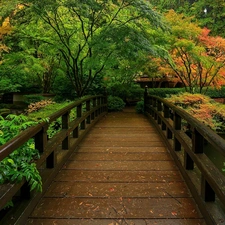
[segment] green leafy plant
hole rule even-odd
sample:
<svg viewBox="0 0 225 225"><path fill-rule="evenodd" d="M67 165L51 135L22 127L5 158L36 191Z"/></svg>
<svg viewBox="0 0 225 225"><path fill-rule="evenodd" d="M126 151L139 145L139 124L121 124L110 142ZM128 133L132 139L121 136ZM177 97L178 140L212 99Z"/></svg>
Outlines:
<svg viewBox="0 0 225 225"><path fill-rule="evenodd" d="M44 97L40 95L24 95L24 99L26 104L29 104L39 102L45 99L44 98Z"/></svg>
<svg viewBox="0 0 225 225"><path fill-rule="evenodd" d="M35 190L40 191L42 190L42 183L41 178L35 164L35 159L39 158L39 152L35 148L33 139L31 139L14 151L7 157L0 162L0 184L3 184L7 182L11 182L13 183L22 181L25 178L29 185L31 190ZM9 114L5 119L0 116L0 128L1 126L0 135L0 145L4 144L20 133L20 132L37 123L29 121L27 117L23 115L18 116Z"/></svg>
<svg viewBox="0 0 225 225"><path fill-rule="evenodd" d="M120 111L125 107L125 103L121 98L114 96L108 96L108 110L111 111Z"/></svg>
<svg viewBox="0 0 225 225"><path fill-rule="evenodd" d="M144 101L142 100L138 102L137 103L135 108L137 113L144 113Z"/></svg>

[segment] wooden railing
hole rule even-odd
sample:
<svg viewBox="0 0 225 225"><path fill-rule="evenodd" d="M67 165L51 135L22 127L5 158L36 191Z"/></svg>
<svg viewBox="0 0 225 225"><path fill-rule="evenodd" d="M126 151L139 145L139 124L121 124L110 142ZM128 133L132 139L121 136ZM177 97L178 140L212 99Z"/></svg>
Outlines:
<svg viewBox="0 0 225 225"><path fill-rule="evenodd" d="M216 151L220 153L221 157L225 157L225 140L223 139L208 127L203 124L180 108L172 104L165 100L155 96L149 96L146 88L144 102L145 113L155 125L158 130L161 134L167 146L182 174L201 212L208 224L225 224L225 176L222 172L222 170L217 168L207 156L204 152L204 149L209 143L212 147L213 151Z"/></svg>
<svg viewBox="0 0 225 225"><path fill-rule="evenodd" d="M98 120L107 113L107 100L105 96L91 96L75 102L71 104L50 116L48 122L43 122L24 131L20 134L4 145L0 146L0 161L2 160L30 139L34 139L35 147L40 152L40 158L35 162L42 178L43 192L46 190L52 180L66 160L75 149L85 135ZM0 185L0 210L4 207L6 203L16 196L19 201L9 212L4 212L4 218L1 219L3 212L0 212L0 224L22 224L25 219L31 212L43 193L36 193L34 192L30 193L28 185L25 179L22 182L14 184L6 184ZM60 119L60 130L53 137L49 138L47 134L49 125ZM76 116L73 119L70 115L72 114Z"/></svg>

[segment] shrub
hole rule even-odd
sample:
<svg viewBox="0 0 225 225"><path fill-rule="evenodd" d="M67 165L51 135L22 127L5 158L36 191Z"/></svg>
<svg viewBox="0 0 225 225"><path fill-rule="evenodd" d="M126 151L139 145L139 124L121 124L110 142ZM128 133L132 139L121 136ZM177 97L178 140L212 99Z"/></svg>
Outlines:
<svg viewBox="0 0 225 225"><path fill-rule="evenodd" d="M43 99L44 101L44 97L40 95L24 95L24 99L25 103L29 105L29 104L42 101Z"/></svg>
<svg viewBox="0 0 225 225"><path fill-rule="evenodd" d="M42 183L41 178L35 164L34 159L37 159L39 157L39 153L35 148L33 139L30 140L14 151L7 157L3 159L0 163L0 184L8 182L14 182L14 183L22 181L23 178L25 178L30 186L30 190L34 190L42 191ZM30 122L25 115L20 115L18 116L10 114L5 119L0 116L0 128L1 126L0 135L0 145L4 144L20 133L20 132L33 125L37 123L34 122ZM13 205L9 203L5 206Z"/></svg>
<svg viewBox="0 0 225 225"><path fill-rule="evenodd" d="M121 111L125 106L125 102L120 98L116 96L108 96L108 110L111 111Z"/></svg>
<svg viewBox="0 0 225 225"><path fill-rule="evenodd" d="M10 114L10 110L8 109L0 109L0 116L5 116L9 114Z"/></svg>
<svg viewBox="0 0 225 225"><path fill-rule="evenodd" d="M124 100L122 101L126 101L127 99L132 100L141 100L144 94L144 89L142 88L138 85L128 85L120 84L116 84L107 89L108 94L112 96L116 96L122 99Z"/></svg>
<svg viewBox="0 0 225 225"><path fill-rule="evenodd" d="M148 91L149 95L153 95L163 98L170 97L168 96L174 95L185 92L185 89L183 88L149 88Z"/></svg>
<svg viewBox="0 0 225 225"><path fill-rule="evenodd" d="M137 113L144 113L144 101L142 100L138 102L137 103L135 108Z"/></svg>
<svg viewBox="0 0 225 225"><path fill-rule="evenodd" d="M222 87L219 89L214 88L210 87L205 94L206 95L213 98L224 98L225 96L225 87ZM203 91L204 93L204 90Z"/></svg>

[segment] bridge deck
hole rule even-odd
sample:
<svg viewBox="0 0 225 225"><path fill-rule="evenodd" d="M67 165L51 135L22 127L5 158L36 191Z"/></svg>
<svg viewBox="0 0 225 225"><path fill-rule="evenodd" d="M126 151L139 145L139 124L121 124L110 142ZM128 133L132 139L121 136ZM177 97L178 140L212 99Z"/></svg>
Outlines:
<svg viewBox="0 0 225 225"><path fill-rule="evenodd" d="M178 224L187 225L201 225L205 223L179 172L157 132L144 116L137 114L131 110L127 109L120 113L110 113L93 128L70 158L56 177L51 185L30 216L26 224L45 225L55 224L60 225L72 225L76 224L93 225L118 225L122 224L137 225L155 224L160 225L174 225Z"/></svg>

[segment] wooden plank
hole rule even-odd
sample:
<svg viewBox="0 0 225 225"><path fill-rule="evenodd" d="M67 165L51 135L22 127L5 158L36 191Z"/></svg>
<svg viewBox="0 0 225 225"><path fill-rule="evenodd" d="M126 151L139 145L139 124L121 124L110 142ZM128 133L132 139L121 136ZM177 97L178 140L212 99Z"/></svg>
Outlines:
<svg viewBox="0 0 225 225"><path fill-rule="evenodd" d="M150 220L146 219L131 219L133 220L127 219L80 219L82 220L76 219L30 219L27 224L38 225L42 224L47 225L51 225L55 224L60 225L107 225L118 225L122 224L137 225L205 225L205 221L202 219L154 219Z"/></svg>
<svg viewBox="0 0 225 225"><path fill-rule="evenodd" d="M87 152L91 153L98 152L105 153L103 152L109 153L107 152L120 153L142 153L146 152L150 153L150 152L154 153L158 152L167 152L166 148L165 146L157 147L154 146L154 147L149 148L149 146L139 147L129 146L131 147L114 147L110 146L104 147L91 146L87 147L81 146L79 148L79 152Z"/></svg>
<svg viewBox="0 0 225 225"><path fill-rule="evenodd" d="M100 198L111 197L127 197L131 198L146 197L150 197L148 196L155 197L168 198L170 197L175 198L180 197L181 198L187 197L191 197L189 192L184 182L180 181L176 182L152 183L110 183L100 183L88 182L90 183L82 182L78 182L80 183L74 182L61 181L57 182L53 182L47 191L44 197L74 197L78 196L83 197L96 197Z"/></svg>
<svg viewBox="0 0 225 225"><path fill-rule="evenodd" d="M100 142L94 141L83 142L79 145L82 147L144 147L148 146L149 148L152 147L165 147L164 143L160 140L152 140L154 141L138 142L134 142L136 141L131 142L127 141L119 142L114 142L104 141Z"/></svg>
<svg viewBox="0 0 225 225"><path fill-rule="evenodd" d="M109 151L111 152L105 152L101 153L97 152L90 153L84 152L77 152L71 155L70 159L68 160L81 161L101 161L99 160L106 161L120 161L122 157L124 161L141 161L145 160L150 161L170 161L172 160L170 154L167 152L155 152L151 153L147 152L143 152L142 154L138 153L122 152L115 152Z"/></svg>
<svg viewBox="0 0 225 225"><path fill-rule="evenodd" d="M154 218L164 219L173 218L199 218L199 214L192 199L190 198L105 198L43 198L39 203L31 215L31 217L40 218L38 217L47 218L59 218L63 219L68 218L110 218L147 218L145 219Z"/></svg>
<svg viewBox="0 0 225 225"><path fill-rule="evenodd" d="M87 182L110 182L125 183L123 182L131 183L142 182L140 183L151 182L158 182L165 183L163 182L183 181L182 177L181 176L178 171L123 171L123 173L120 172L122 171L97 171L91 170L93 171L87 170L61 170L58 174L55 179L57 181L75 181L80 182L78 181Z"/></svg>
<svg viewBox="0 0 225 225"><path fill-rule="evenodd" d="M138 170L143 171L147 170L156 171L154 170L161 171L166 171L170 170L171 171L175 171L178 169L177 168L173 161L146 161L142 160L144 161L117 161L116 163L113 161L87 161L84 165L84 161L69 161L64 165L64 169L92 170L96 171L101 170L109 170L114 171L119 170L119 171L123 170L123 171L127 170L128 171L134 171Z"/></svg>

